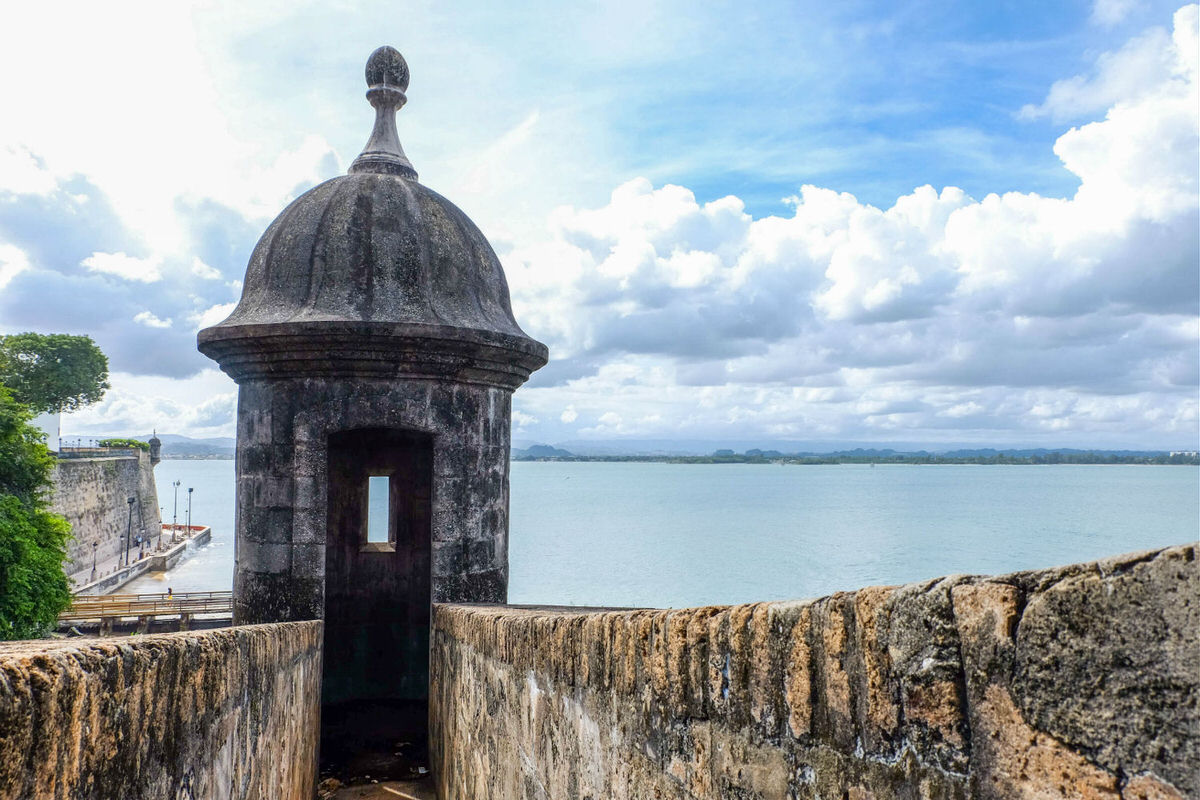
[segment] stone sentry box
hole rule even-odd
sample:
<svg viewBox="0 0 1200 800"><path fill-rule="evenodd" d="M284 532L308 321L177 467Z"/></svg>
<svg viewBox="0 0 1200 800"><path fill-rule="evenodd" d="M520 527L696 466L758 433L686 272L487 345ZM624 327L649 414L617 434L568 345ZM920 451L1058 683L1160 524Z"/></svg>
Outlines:
<svg viewBox="0 0 1200 800"><path fill-rule="evenodd" d="M291 203L266 230L250 258L240 303L226 320L199 333L199 348L239 384L236 463L237 495L234 622L238 624L325 619L323 721L327 739L336 720L362 713L417 719L423 731L428 697L428 643L431 602L506 602L511 393L547 361L547 348L524 333L513 318L506 280L497 256L476 226L455 205L421 185L396 136L395 113L405 102L409 67L397 51L385 46L372 53L367 65L368 99L377 112L372 137L347 174L320 184ZM370 475L389 475L389 547L367 547L366 495ZM357 719L352 726L361 732L394 723Z"/></svg>

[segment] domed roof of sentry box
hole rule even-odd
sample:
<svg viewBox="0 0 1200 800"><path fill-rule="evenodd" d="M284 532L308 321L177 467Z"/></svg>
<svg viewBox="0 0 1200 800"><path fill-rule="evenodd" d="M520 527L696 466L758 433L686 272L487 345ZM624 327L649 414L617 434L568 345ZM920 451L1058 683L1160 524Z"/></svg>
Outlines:
<svg viewBox="0 0 1200 800"><path fill-rule="evenodd" d="M524 333L513 317L506 277L494 250L472 221L450 201L422 185L399 143L394 114L405 104L410 71L399 51L383 46L371 54L366 67L367 97L377 114L369 142L345 175L322 183L296 199L270 224L251 255L239 304L226 320L199 333L199 348L236 379L257 376L291 377L318 374L446 374L516 386L547 361L547 349Z"/></svg>

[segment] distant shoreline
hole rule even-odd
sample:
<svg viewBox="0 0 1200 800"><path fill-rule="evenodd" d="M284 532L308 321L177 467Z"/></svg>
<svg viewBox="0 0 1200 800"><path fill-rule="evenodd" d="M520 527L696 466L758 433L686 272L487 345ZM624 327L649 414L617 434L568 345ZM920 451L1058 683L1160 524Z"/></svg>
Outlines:
<svg viewBox="0 0 1200 800"><path fill-rule="evenodd" d="M234 460L234 455L230 454L198 454L194 455L188 454L177 454L163 453L161 457L162 461L173 460Z"/></svg>
<svg viewBox="0 0 1200 800"><path fill-rule="evenodd" d="M716 464L838 465L845 464L872 465L1022 465L1035 466L1058 465L1095 465L1200 466L1200 457L1194 456L1038 456L1024 457L1002 456L981 457L901 456L869 457L839 456L789 456L772 458L739 456L726 457L706 456L563 456L541 457L518 455L511 458L515 462L562 462Z"/></svg>
<svg viewBox="0 0 1200 800"><path fill-rule="evenodd" d="M997 455L958 457L929 454L899 454L872 456L862 456L843 454L804 454L776 456L720 455L699 456L635 455L532 455L514 452L511 461L518 462L719 464L836 465L842 464L974 465L1102 465L1193 466L1200 466L1200 456L1159 454L1155 455L1057 454L1026 456ZM163 460L197 461L234 460L234 456L225 454L175 454L163 453Z"/></svg>

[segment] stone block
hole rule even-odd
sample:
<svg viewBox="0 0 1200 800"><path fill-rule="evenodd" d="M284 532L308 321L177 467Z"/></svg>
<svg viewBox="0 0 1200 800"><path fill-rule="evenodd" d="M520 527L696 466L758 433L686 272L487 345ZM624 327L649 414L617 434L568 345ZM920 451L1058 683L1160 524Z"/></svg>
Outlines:
<svg viewBox="0 0 1200 800"><path fill-rule="evenodd" d="M1200 774L1183 764L1200 765L1200 568L1192 546L1102 562L1097 569L1062 579L1031 597L1023 610L1015 641L1013 694L1026 720L1085 753L1110 770L1154 774L1186 792L1200 796Z"/></svg>

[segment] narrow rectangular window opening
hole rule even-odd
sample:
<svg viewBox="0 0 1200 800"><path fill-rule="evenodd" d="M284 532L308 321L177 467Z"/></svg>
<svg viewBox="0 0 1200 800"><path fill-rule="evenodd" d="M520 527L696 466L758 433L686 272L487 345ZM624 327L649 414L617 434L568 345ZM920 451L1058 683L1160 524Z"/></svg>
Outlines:
<svg viewBox="0 0 1200 800"><path fill-rule="evenodd" d="M368 476L368 506L366 543L371 544L390 544L389 530L390 526L389 511L390 481L389 476Z"/></svg>

